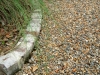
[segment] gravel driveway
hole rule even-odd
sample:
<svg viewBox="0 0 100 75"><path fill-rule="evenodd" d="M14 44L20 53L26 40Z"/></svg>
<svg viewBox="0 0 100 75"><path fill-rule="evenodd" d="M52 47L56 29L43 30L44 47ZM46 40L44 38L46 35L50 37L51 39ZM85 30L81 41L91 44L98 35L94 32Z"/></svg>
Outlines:
<svg viewBox="0 0 100 75"><path fill-rule="evenodd" d="M20 71L15 75L100 75L100 0L50 0L44 0L45 3L49 10L49 15L44 16L44 20L42 24L42 29L39 38L39 40L36 46L37 46L36 48L31 55L31 57L29 60L24 66L21 71Z"/></svg>

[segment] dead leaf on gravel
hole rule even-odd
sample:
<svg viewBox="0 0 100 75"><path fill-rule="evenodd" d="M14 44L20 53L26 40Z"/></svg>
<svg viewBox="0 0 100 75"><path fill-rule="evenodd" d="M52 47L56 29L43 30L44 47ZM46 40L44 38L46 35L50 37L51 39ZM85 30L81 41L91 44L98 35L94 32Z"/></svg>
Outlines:
<svg viewBox="0 0 100 75"><path fill-rule="evenodd" d="M36 66L33 66L32 68L32 72L36 71L38 68L37 64Z"/></svg>
<svg viewBox="0 0 100 75"><path fill-rule="evenodd" d="M68 63L67 62L63 62L64 68L67 68L68 67Z"/></svg>
<svg viewBox="0 0 100 75"><path fill-rule="evenodd" d="M56 50L60 50L60 48L59 47L55 47Z"/></svg>
<svg viewBox="0 0 100 75"><path fill-rule="evenodd" d="M72 71L72 72L76 72L77 70L75 67Z"/></svg>
<svg viewBox="0 0 100 75"><path fill-rule="evenodd" d="M88 48L84 51L82 52L85 54L86 54L91 50Z"/></svg>
<svg viewBox="0 0 100 75"><path fill-rule="evenodd" d="M57 73L60 71L58 69L54 71Z"/></svg>

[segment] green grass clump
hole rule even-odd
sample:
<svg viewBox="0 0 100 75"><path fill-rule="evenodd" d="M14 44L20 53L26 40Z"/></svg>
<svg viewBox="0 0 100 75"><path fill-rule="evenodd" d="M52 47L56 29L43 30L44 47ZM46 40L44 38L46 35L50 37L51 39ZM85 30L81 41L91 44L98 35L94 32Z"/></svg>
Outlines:
<svg viewBox="0 0 100 75"><path fill-rule="evenodd" d="M23 28L21 27L25 26L25 23L26 25L29 19L30 14L31 16L32 11L34 8L32 1L34 0L0 0L0 23L1 21L6 22L3 24L13 24L17 26L18 27Z"/></svg>

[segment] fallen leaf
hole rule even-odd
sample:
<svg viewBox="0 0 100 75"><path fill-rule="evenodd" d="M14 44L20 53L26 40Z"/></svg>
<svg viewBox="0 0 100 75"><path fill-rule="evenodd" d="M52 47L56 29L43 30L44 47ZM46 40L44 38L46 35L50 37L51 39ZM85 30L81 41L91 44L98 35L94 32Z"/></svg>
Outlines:
<svg viewBox="0 0 100 75"><path fill-rule="evenodd" d="M38 68L37 64L36 66L33 66L32 68L32 72L36 71Z"/></svg>
<svg viewBox="0 0 100 75"><path fill-rule="evenodd" d="M6 38L4 38L3 41L8 41L8 39Z"/></svg>
<svg viewBox="0 0 100 75"><path fill-rule="evenodd" d="M8 38L12 37L12 33L7 32L9 33L6 34L6 38Z"/></svg>
<svg viewBox="0 0 100 75"><path fill-rule="evenodd" d="M11 37L8 33L6 36L6 38L10 38Z"/></svg>
<svg viewBox="0 0 100 75"><path fill-rule="evenodd" d="M72 71L72 72L76 72L77 70L75 67Z"/></svg>
<svg viewBox="0 0 100 75"><path fill-rule="evenodd" d="M60 71L58 69L54 71L57 73Z"/></svg>
<svg viewBox="0 0 100 75"><path fill-rule="evenodd" d="M89 48L85 50L84 49L83 53L86 54L91 50Z"/></svg>
<svg viewBox="0 0 100 75"><path fill-rule="evenodd" d="M15 29L12 31L15 32L19 30Z"/></svg>
<svg viewBox="0 0 100 75"><path fill-rule="evenodd" d="M63 62L64 68L67 68L69 64L67 62Z"/></svg>

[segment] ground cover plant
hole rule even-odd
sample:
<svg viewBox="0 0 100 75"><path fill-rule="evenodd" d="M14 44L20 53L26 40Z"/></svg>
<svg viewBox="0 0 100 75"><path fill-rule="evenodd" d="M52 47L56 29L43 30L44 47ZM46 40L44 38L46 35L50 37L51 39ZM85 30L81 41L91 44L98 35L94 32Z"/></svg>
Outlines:
<svg viewBox="0 0 100 75"><path fill-rule="evenodd" d="M27 26L28 25L31 18L31 15L35 9L40 8L39 2L41 3L42 0L38 1L40 0L0 0L0 53L1 55L9 52L10 49L14 49L13 48L16 44L18 40L19 40L21 36L24 36L24 32Z"/></svg>

